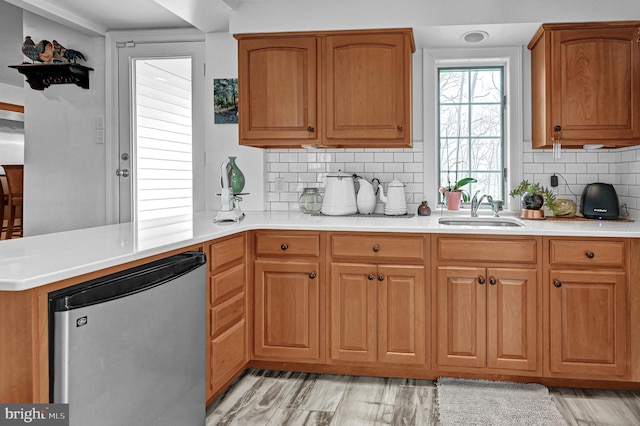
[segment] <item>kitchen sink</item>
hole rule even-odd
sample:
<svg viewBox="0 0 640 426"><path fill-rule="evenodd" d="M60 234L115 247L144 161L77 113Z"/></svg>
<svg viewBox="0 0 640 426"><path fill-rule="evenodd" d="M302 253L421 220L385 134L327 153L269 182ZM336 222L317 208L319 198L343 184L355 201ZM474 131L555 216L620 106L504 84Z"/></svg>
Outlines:
<svg viewBox="0 0 640 426"><path fill-rule="evenodd" d="M444 217L439 219L439 224L455 226L478 226L501 227L521 227L525 225L516 219L496 217Z"/></svg>

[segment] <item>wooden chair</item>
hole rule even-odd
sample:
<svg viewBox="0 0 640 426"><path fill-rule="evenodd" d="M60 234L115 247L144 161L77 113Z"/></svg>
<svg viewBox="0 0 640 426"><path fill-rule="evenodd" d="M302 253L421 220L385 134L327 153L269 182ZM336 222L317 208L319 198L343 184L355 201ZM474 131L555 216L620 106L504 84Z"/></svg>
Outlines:
<svg viewBox="0 0 640 426"><path fill-rule="evenodd" d="M22 237L23 225L22 215L23 199L23 183L24 165L2 165L5 171L9 192L8 196L9 214L6 236L7 240L13 237L15 222L17 218L16 214L19 207L21 212L20 225L18 231L19 236Z"/></svg>
<svg viewBox="0 0 640 426"><path fill-rule="evenodd" d="M0 239L3 239L3 235L7 232L7 228L4 223L5 217L5 209L8 204L8 187L7 183L6 176L0 176Z"/></svg>

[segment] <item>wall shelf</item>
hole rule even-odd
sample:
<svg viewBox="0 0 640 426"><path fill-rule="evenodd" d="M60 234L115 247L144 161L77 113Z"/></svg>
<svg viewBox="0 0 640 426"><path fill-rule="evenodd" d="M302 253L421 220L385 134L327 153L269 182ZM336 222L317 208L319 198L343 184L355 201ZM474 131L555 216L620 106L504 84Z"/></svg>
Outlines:
<svg viewBox="0 0 640 426"><path fill-rule="evenodd" d="M74 64L64 63L62 64L31 64L9 65L10 68L17 69L21 74L25 75L31 88L35 90L43 90L53 84L75 84L80 87L85 89L89 89L89 72L94 69L82 65Z"/></svg>

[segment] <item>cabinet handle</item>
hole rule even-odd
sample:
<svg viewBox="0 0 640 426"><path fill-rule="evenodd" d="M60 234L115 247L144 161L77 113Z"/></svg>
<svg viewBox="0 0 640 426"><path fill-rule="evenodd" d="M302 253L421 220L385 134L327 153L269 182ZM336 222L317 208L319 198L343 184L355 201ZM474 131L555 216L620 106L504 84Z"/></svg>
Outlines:
<svg viewBox="0 0 640 426"><path fill-rule="evenodd" d="M560 288L562 285L561 281L557 280L555 280L554 279L553 284L556 288Z"/></svg>
<svg viewBox="0 0 640 426"><path fill-rule="evenodd" d="M480 285L486 284L485 283L485 278L481 276L480 278L479 276L477 280Z"/></svg>
<svg viewBox="0 0 640 426"><path fill-rule="evenodd" d="M379 274L378 276L378 280L381 281L383 281L385 278L383 274Z"/></svg>
<svg viewBox="0 0 640 426"><path fill-rule="evenodd" d="M397 126L397 130L399 131L403 131L403 124L402 126L401 124Z"/></svg>
<svg viewBox="0 0 640 426"><path fill-rule="evenodd" d="M315 131L313 130L315 130L313 126L308 126L307 131L311 133Z"/></svg>
<svg viewBox="0 0 640 426"><path fill-rule="evenodd" d="M380 251L380 247L376 244L377 245L374 245L372 249L373 249L373 251L377 253L378 252Z"/></svg>
<svg viewBox="0 0 640 426"><path fill-rule="evenodd" d="M288 248L288 244L284 243L279 247L283 250L287 250Z"/></svg>
<svg viewBox="0 0 640 426"><path fill-rule="evenodd" d="M592 259L596 256L595 255L594 252L590 251L587 251L585 254L587 258Z"/></svg>
<svg viewBox="0 0 640 426"><path fill-rule="evenodd" d="M316 277L316 273L315 272L311 272L310 274L309 272L309 277L310 279L314 279Z"/></svg>
<svg viewBox="0 0 640 426"><path fill-rule="evenodd" d="M497 282L497 281L495 277L491 277L489 280L489 282L491 285L495 285Z"/></svg>
<svg viewBox="0 0 640 426"><path fill-rule="evenodd" d="M370 275L369 273L367 277L370 281L374 280L375 276L374 274L370 273Z"/></svg>

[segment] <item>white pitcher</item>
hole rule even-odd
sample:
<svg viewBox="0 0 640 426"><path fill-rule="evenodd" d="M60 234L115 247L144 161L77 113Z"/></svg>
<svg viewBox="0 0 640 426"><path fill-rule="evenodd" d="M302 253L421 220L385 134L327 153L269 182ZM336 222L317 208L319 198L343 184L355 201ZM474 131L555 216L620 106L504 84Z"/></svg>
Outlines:
<svg viewBox="0 0 640 426"><path fill-rule="evenodd" d="M376 206L376 199L373 187L373 185L365 179L358 176L359 188L357 195L357 207L360 214L372 214Z"/></svg>

